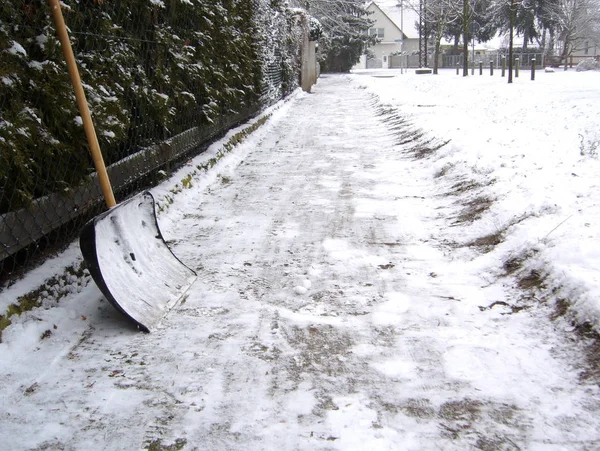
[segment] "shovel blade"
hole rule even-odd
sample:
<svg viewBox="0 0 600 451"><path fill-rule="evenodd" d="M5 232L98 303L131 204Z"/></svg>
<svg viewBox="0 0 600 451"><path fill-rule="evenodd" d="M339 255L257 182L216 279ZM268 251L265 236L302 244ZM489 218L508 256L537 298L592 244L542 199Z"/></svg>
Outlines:
<svg viewBox="0 0 600 451"><path fill-rule="evenodd" d="M129 318L143 331L150 332L170 309L180 300L196 278L196 273L180 261L171 251L162 237L156 217L154 197L147 191L114 207L87 223L80 234L80 245L82 253L93 279L108 301Z"/></svg>

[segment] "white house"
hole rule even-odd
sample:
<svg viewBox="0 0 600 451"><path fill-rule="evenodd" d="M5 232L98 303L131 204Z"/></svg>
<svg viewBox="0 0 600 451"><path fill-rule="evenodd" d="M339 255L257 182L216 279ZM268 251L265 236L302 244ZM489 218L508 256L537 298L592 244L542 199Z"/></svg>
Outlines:
<svg viewBox="0 0 600 451"><path fill-rule="evenodd" d="M417 12L406 6L401 6L404 2L396 0L384 0L376 2L372 1L365 8L372 14L368 17L375 22L369 31L370 35L377 35L379 42L367 50L368 55L362 55L360 62L352 69L379 68L393 67L390 57L392 55L417 53L419 33L416 25L419 19Z"/></svg>
<svg viewBox="0 0 600 451"><path fill-rule="evenodd" d="M597 59L600 55L600 47L598 43L599 40L595 37L590 37L592 38L582 39L580 43L579 41L573 50L572 55L573 59L579 62L586 59L591 58Z"/></svg>

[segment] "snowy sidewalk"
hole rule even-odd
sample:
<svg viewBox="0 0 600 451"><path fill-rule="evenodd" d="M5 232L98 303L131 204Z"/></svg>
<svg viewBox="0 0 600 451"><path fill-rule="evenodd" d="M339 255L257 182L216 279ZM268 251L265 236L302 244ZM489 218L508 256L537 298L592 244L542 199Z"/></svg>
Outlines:
<svg viewBox="0 0 600 451"><path fill-rule="evenodd" d="M296 98L285 116L270 121L257 133L264 137L256 147L235 149L216 181L204 189L188 190L162 221L174 226L164 231L177 255L200 275L184 302L168 314L157 333L138 334L105 302L92 284L81 293L96 306L87 314L88 327L80 337L50 337L39 350L23 355L6 343L0 350L2 369L0 428L4 449L130 449L285 450L431 450L595 449L600 446L600 396L596 384L581 380L575 368L582 359L578 347L556 332L543 306L514 313L482 308L511 298L501 282L472 264L467 256L444 244L442 233L460 209L446 194L442 183L433 179L427 160L411 158L410 144L398 145L398 132L389 126L380 101L348 76L325 76L311 94Z"/></svg>

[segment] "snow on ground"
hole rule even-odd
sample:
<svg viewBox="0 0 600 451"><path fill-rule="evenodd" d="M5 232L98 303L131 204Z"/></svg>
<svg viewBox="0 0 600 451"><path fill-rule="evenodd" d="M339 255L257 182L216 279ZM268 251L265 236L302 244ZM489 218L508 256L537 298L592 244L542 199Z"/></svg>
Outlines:
<svg viewBox="0 0 600 451"><path fill-rule="evenodd" d="M528 266L530 270L539 272L551 289L559 290L557 296L573 303L580 322L590 322L597 328L600 324L600 209L598 204L600 135L598 120L600 116L600 74L596 72L578 73L574 71L549 73L538 72L534 83L526 70L510 85L497 74L494 78L488 75L461 77L449 69L436 77L426 77L410 74L405 77L380 79L367 76L360 80L380 96L383 102L394 106L417 125L451 142L433 160L434 170L444 171L452 180L468 179L483 186L477 197L493 202L480 221L453 234L458 241L467 242L486 236L501 234L503 242L496 254L504 261L535 253Z"/></svg>
<svg viewBox="0 0 600 451"><path fill-rule="evenodd" d="M377 71L321 78L312 95L299 95L275 109L267 122L205 174L187 175L218 152L218 143L153 191L161 206L160 227L177 255L200 275L198 280L152 335L137 332L102 297L85 272L59 282L62 298L47 292L48 303L18 317L3 334L0 349L0 433L3 449L174 449L513 450L588 450L600 447L600 397L597 374L587 353L589 343L573 331L566 310L597 324L597 209L594 200L598 163L595 151L598 73L539 74L536 83L523 78L510 87L499 78L401 75L379 79ZM41 283L52 262L1 294L5 303ZM72 249L56 265L77 260Z"/></svg>

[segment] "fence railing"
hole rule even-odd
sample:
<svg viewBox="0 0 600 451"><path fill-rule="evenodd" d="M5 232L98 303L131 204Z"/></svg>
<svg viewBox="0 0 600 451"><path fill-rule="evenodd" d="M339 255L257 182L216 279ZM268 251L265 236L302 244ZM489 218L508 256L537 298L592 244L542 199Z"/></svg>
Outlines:
<svg viewBox="0 0 600 451"><path fill-rule="evenodd" d="M600 60L600 56L588 55L572 55L568 57L568 67L574 67L578 65L580 63L587 60L596 60L596 61ZM558 59L556 59L552 62L556 65L560 64L564 64L564 62L562 62Z"/></svg>
<svg viewBox="0 0 600 451"><path fill-rule="evenodd" d="M390 58L390 68L412 68L419 67L419 55L415 54L416 55L410 54L403 55L392 55Z"/></svg>
<svg viewBox="0 0 600 451"><path fill-rule="evenodd" d="M497 68L502 66L502 61L509 56L502 53L494 52L495 53L481 54L475 54L475 58L469 53L469 68L474 63L477 68L480 62L483 62L484 67L489 67L490 61ZM544 67L544 57L542 53L519 53L515 52L513 56L515 60L519 58L519 66L522 68L530 68L533 58L536 62L536 67ZM444 55L442 59L442 67L447 68L454 68L458 65L462 66L463 59L463 55Z"/></svg>
<svg viewBox="0 0 600 451"><path fill-rule="evenodd" d="M519 67L525 69L530 69L534 59L537 68L542 68L548 65L563 65L564 63L560 57L552 57L548 58L542 53L528 53L514 52L514 61L519 60ZM477 69L481 61L487 69L491 61L496 69L501 67L503 59L508 58L508 55L501 52L497 52L482 54L476 53L474 57L470 51L469 58L469 69L474 63ZM403 55L391 55L389 58L389 68L419 68L419 55L415 54L405 54ZM440 68L455 68L462 65L463 55L442 55L440 58ZM580 62L592 58L599 58L595 56L572 55L567 58L569 67L574 67ZM382 68L383 64L381 58L371 58L367 60L367 69L375 69ZM433 67L433 55L428 55L428 67Z"/></svg>

